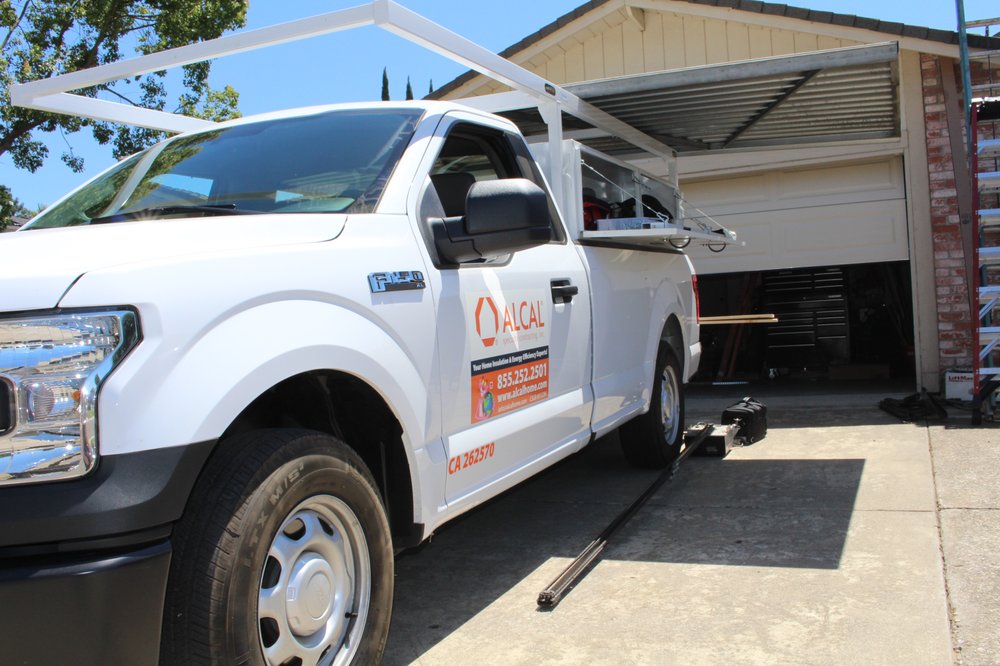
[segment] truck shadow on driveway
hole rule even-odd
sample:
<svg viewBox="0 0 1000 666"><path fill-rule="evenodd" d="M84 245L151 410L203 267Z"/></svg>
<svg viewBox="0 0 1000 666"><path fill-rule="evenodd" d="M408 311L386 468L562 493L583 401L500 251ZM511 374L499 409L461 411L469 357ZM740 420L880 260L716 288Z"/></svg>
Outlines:
<svg viewBox="0 0 1000 666"><path fill-rule="evenodd" d="M659 473L632 469L623 460L616 436L612 434L539 476L448 525L423 549L397 558L395 606L385 663L396 664L414 661L501 597L516 597L526 609L534 609L537 593L655 479ZM602 556L601 561L679 563L740 566L837 569L842 555L865 461L861 459L741 459L734 455L726 459L691 458L614 539Z"/></svg>

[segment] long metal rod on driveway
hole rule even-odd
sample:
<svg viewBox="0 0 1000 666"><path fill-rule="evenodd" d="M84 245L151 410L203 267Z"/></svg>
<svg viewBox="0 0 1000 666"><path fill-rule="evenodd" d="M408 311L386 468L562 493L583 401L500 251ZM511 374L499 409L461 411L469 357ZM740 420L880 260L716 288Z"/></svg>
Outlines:
<svg viewBox="0 0 1000 666"><path fill-rule="evenodd" d="M537 605L549 609L554 608L569 589L582 578L605 549L609 541L665 483L673 478L682 462L698 448L713 430L713 426L706 423L699 423L688 429L685 434L685 447L672 465L663 471L641 495L619 515L538 595Z"/></svg>

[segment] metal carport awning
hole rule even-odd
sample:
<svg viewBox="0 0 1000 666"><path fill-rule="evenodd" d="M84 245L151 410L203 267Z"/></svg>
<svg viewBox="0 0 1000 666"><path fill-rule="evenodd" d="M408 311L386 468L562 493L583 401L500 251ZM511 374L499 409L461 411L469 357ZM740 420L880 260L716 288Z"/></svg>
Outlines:
<svg viewBox="0 0 1000 666"><path fill-rule="evenodd" d="M883 138L899 136L898 66L898 43L891 42L626 76L562 86L595 107L682 152ZM500 112L515 121L528 137L544 135L547 128L536 110L514 105L516 93L502 93L461 101ZM640 153L632 144L564 114L564 133L606 153L621 155Z"/></svg>

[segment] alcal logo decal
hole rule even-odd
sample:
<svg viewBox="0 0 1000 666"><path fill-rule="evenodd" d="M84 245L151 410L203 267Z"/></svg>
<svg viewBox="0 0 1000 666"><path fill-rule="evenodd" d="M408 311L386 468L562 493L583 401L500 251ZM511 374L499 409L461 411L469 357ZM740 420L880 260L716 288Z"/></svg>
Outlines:
<svg viewBox="0 0 1000 666"><path fill-rule="evenodd" d="M549 310L543 300L523 300L503 303L499 306L492 296L480 296L477 301L474 311L475 332L485 347L493 347L501 334L516 336L520 332L535 331L545 328Z"/></svg>
<svg viewBox="0 0 1000 666"><path fill-rule="evenodd" d="M540 290L527 290L516 292L495 292L467 297L466 312L469 319L471 422L478 423L548 398L549 382L549 337L551 305L547 292Z"/></svg>

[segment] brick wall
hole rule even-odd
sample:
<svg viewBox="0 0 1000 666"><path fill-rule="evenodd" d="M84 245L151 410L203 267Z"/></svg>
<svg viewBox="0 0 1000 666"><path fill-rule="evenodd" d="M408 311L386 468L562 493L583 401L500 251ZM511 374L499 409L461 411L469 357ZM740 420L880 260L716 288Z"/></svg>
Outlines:
<svg viewBox="0 0 1000 666"><path fill-rule="evenodd" d="M931 219L934 249L935 292L938 313L939 359L941 370L972 366L973 321L970 311L964 253L962 244L956 181L942 83L941 68L945 66L954 67L957 85L961 85L961 74L956 61L922 53L921 58L922 80L931 203ZM989 80L989 70L975 62L972 69L973 84ZM994 127L983 127L980 133L982 138L994 136ZM981 202L980 208L996 207L995 197ZM983 164L980 169L993 170L997 165ZM961 101L961 89L956 91L956 97ZM997 80L998 72L994 69L993 80ZM960 110L960 117L964 120L964 111Z"/></svg>
<svg viewBox="0 0 1000 666"><path fill-rule="evenodd" d="M953 67L953 61L926 54L921 54L922 83L929 171L928 175L931 200L931 220L934 248L934 267L940 366L942 371L959 367L969 367L972 362L972 324L968 296L964 254L962 246L957 192L941 73L942 64Z"/></svg>

